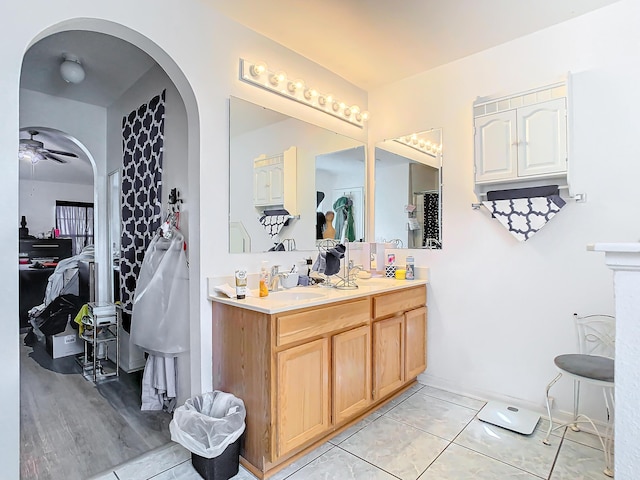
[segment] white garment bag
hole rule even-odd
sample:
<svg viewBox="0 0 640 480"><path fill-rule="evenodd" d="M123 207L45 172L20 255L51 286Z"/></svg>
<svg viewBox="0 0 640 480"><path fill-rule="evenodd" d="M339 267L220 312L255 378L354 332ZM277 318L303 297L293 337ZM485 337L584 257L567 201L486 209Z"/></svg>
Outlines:
<svg viewBox="0 0 640 480"><path fill-rule="evenodd" d="M142 264L134 296L130 334L133 342L151 354L164 357L174 357L189 350L189 294L188 269L184 245L184 237L177 228L171 227L169 231L170 235L156 235L149 245Z"/></svg>

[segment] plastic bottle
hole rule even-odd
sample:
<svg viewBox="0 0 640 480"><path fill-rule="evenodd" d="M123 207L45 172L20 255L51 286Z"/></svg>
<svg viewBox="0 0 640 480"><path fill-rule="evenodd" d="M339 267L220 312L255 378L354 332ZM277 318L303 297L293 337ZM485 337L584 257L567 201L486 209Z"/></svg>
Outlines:
<svg viewBox="0 0 640 480"><path fill-rule="evenodd" d="M406 261L406 271L405 276L406 280L414 280L415 278L415 274L414 257L412 256L407 256Z"/></svg>
<svg viewBox="0 0 640 480"><path fill-rule="evenodd" d="M235 273L236 293L237 299L244 299L246 295L247 281L247 274L246 270L242 269L238 269Z"/></svg>
<svg viewBox="0 0 640 480"><path fill-rule="evenodd" d="M268 288L269 276L268 262L263 261L261 265L260 275L259 280L259 296L264 297L268 296L269 292Z"/></svg>

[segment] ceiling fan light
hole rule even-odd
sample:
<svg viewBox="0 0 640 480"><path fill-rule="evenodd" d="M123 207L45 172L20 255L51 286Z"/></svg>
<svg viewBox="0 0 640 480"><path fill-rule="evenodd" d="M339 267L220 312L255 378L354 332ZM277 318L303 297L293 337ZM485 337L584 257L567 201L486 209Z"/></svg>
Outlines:
<svg viewBox="0 0 640 480"><path fill-rule="evenodd" d="M61 76L67 83L71 83L76 84L80 83L84 80L85 76L85 71L80 62L77 58L66 54L63 61L60 66L60 72Z"/></svg>

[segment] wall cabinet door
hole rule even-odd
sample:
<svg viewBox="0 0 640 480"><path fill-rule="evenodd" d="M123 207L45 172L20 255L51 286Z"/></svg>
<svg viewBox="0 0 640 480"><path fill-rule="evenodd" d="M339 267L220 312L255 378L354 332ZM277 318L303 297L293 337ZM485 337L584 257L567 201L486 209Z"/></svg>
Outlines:
<svg viewBox="0 0 640 480"><path fill-rule="evenodd" d="M374 371L373 378L374 400L377 400L396 390L402 386L405 380L404 353L404 315L399 315L384 320L380 320L373 323L373 339Z"/></svg>
<svg viewBox="0 0 640 480"><path fill-rule="evenodd" d="M518 145L518 176L527 176L549 174L567 171L567 137L566 114L566 100L562 98L552 100L517 109Z"/></svg>
<svg viewBox="0 0 640 480"><path fill-rule="evenodd" d="M426 369L426 354L427 330L426 332L427 310L425 306L405 313L405 376L407 381L415 377Z"/></svg>
<svg viewBox="0 0 640 480"><path fill-rule="evenodd" d="M322 338L311 342L279 352L276 356L277 372L277 395L276 399L278 415L276 423L277 455L281 456L330 428L329 391L329 372L330 366L328 338Z"/></svg>
<svg viewBox="0 0 640 480"><path fill-rule="evenodd" d="M517 157L518 153L517 142L516 115L515 109L481 117L475 119L475 155L476 159L475 170L476 182L484 182L508 179L517 177Z"/></svg>
<svg viewBox="0 0 640 480"><path fill-rule="evenodd" d="M347 419L352 418L371 404L371 342L370 327L366 325L332 336L333 373L333 398L332 407L334 424L338 424Z"/></svg>

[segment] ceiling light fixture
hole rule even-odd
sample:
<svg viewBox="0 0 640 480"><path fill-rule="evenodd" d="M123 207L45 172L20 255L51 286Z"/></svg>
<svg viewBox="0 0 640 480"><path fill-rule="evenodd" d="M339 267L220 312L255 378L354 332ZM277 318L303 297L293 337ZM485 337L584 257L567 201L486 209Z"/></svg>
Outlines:
<svg viewBox="0 0 640 480"><path fill-rule="evenodd" d="M79 59L75 56L70 54L63 54L63 61L60 66L60 74L63 79L68 83L76 84L80 83L84 80L85 76L85 71L81 64Z"/></svg>
<svg viewBox="0 0 640 480"><path fill-rule="evenodd" d="M358 127L362 128L369 117L369 113L360 109L357 105L350 105L336 99L330 94L324 94L309 86L303 80L287 79L285 72L270 70L263 62L250 62L240 58L240 80L246 82L324 112Z"/></svg>
<svg viewBox="0 0 640 480"><path fill-rule="evenodd" d="M18 156L19 160L25 160L29 161L33 164L37 163L45 158L42 154L33 147L28 145L21 144L19 147Z"/></svg>

